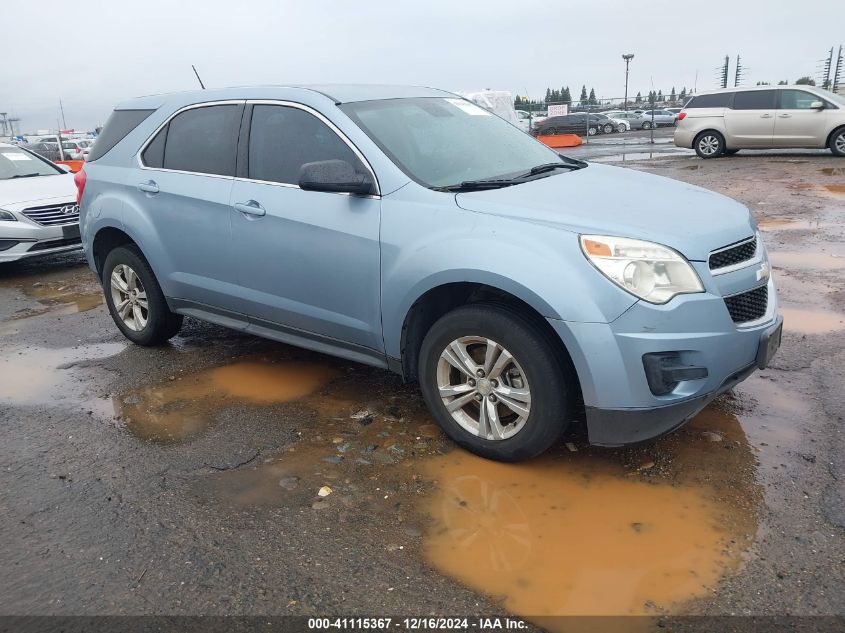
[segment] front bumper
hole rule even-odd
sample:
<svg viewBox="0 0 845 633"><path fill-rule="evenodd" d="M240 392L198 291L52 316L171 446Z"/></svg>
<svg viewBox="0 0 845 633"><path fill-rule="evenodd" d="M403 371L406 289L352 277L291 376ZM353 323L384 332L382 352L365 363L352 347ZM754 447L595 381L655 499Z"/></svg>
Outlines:
<svg viewBox="0 0 845 633"><path fill-rule="evenodd" d="M45 226L37 224L22 217L19 221L0 221L0 263L9 262L27 258L76 250L82 248L78 223L53 226Z"/></svg>
<svg viewBox="0 0 845 633"><path fill-rule="evenodd" d="M579 323L548 319L569 352L579 379L585 407L588 436L591 443L603 445L620 445L649 439L666 433L682 425L717 396L748 377L757 368L762 339L781 322L773 281L769 278L769 304L764 318L748 324L737 324L732 321L722 296L709 292L679 296L663 307L639 302L612 323ZM656 395L651 391L643 364L643 355L658 352L677 352L682 365L707 368L706 377L680 381L668 394Z"/></svg>

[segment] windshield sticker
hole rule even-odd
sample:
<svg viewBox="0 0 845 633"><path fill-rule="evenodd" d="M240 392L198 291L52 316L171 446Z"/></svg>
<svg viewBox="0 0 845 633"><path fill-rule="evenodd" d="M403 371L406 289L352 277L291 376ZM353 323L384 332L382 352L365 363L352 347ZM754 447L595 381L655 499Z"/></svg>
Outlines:
<svg viewBox="0 0 845 633"><path fill-rule="evenodd" d="M33 159L25 153L17 152L8 152L10 153L3 152L2 155L9 160L16 161L28 161Z"/></svg>
<svg viewBox="0 0 845 633"><path fill-rule="evenodd" d="M475 116L490 116L490 112L468 101L461 99L446 99L446 101L457 107L466 113Z"/></svg>

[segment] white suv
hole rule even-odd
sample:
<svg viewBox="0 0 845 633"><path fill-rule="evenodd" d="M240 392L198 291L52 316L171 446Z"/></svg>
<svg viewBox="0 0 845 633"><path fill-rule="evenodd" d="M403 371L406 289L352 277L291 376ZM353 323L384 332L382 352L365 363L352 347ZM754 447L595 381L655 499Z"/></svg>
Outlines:
<svg viewBox="0 0 845 633"><path fill-rule="evenodd" d="M79 209L75 201L76 191L73 175L43 158L21 147L0 142L0 263L33 256L44 255L81 248L79 225Z"/></svg>
<svg viewBox="0 0 845 633"><path fill-rule="evenodd" d="M673 141L676 146L694 149L701 158L713 158L746 149L794 148L820 149L829 148L836 156L845 156L845 98L821 88L802 86L763 86L715 91L694 96L679 115Z"/></svg>

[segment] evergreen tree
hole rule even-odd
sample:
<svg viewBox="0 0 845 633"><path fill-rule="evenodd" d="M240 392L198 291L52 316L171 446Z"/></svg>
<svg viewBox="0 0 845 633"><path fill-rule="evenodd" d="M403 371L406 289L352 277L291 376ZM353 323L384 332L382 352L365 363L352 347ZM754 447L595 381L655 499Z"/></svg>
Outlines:
<svg viewBox="0 0 845 633"><path fill-rule="evenodd" d="M799 85L803 85L816 86L815 81L811 77L807 76L803 76L796 80L795 84Z"/></svg>
<svg viewBox="0 0 845 633"><path fill-rule="evenodd" d="M551 92L550 88L547 88L546 92L545 101L547 103L549 103L551 100Z"/></svg>
<svg viewBox="0 0 845 633"><path fill-rule="evenodd" d="M635 99L635 103L638 104L642 103L642 97L641 92L638 92Z"/></svg>
<svg viewBox="0 0 845 633"><path fill-rule="evenodd" d="M568 86L564 88L563 94L563 98L562 100L566 102L571 103L572 100L570 90Z"/></svg>
<svg viewBox="0 0 845 633"><path fill-rule="evenodd" d="M594 88L591 88L588 99L588 103L591 105L597 105L598 103L595 93Z"/></svg>
<svg viewBox="0 0 845 633"><path fill-rule="evenodd" d="M683 87L681 92L679 96L680 101L684 101L687 95L687 92L685 87Z"/></svg>
<svg viewBox="0 0 845 633"><path fill-rule="evenodd" d="M675 88L673 85L669 98L670 101L675 102L677 99L676 90L675 92Z"/></svg>
<svg viewBox="0 0 845 633"><path fill-rule="evenodd" d="M588 101L588 96L585 85L582 85L582 89L581 94L579 101L582 103L580 104L584 104Z"/></svg>
<svg viewBox="0 0 845 633"><path fill-rule="evenodd" d="M662 91L663 90L658 91L658 92L656 100L659 102L663 102L664 101L664 97Z"/></svg>

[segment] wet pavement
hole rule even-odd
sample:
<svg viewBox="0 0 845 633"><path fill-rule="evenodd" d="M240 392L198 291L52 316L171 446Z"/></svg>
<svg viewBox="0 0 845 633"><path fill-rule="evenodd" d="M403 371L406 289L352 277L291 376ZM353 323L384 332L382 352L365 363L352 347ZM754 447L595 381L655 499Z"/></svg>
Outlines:
<svg viewBox="0 0 845 633"><path fill-rule="evenodd" d="M529 464L507 465L484 461L453 447L427 414L418 391L389 373L250 337L189 319L171 344L151 350L128 345L110 320L94 277L79 254L0 267L0 566L0 601L4 612L22 614L515 614L537 619L547 615L690 614L842 615L845 602L845 504L842 420L845 397L845 176L838 159L821 153L756 153L712 161L671 154L624 164L724 192L751 207L769 248L786 320L783 345L772 366L717 400L680 431L654 442L622 449L591 448L573 439ZM612 163L622 163L610 136L605 148L592 141L590 151Z"/></svg>

